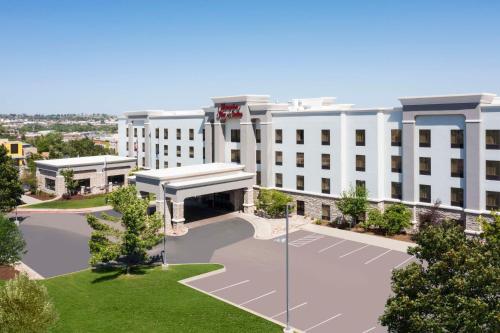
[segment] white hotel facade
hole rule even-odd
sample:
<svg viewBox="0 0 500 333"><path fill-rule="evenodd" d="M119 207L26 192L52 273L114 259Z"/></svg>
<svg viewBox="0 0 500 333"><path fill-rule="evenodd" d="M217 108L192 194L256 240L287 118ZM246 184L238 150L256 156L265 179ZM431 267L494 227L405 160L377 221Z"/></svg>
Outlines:
<svg viewBox="0 0 500 333"><path fill-rule="evenodd" d="M380 207L393 202L402 202L413 209L414 222L418 223L420 214L439 200L441 211L451 218L464 221L468 232L476 232L478 228L475 217L500 208L500 99L495 94L477 94L400 98L401 107L360 109L346 104L337 104L334 98L297 99L287 103L272 103L269 96L251 95L212 98L213 106L197 110L177 111L148 111L126 112L119 120L119 155L137 158L138 165L150 170L137 174L138 183L162 185L163 192L173 194L164 186L186 170L188 176L195 179L203 172L203 164L241 165L240 178L248 177L243 189L245 196L240 202L247 211L253 206L252 191L261 188L275 188L294 196L297 213L333 221L339 214L335 202L342 192L352 186L363 185L368 190L369 200ZM172 222L183 223L181 203L173 196ZM184 196L211 192L195 191L204 184L191 181L192 190ZM214 190L234 190L243 185L220 187ZM143 190L153 192L148 186L144 185ZM173 183L172 188L177 187L184 184ZM213 177L211 184L221 177Z"/></svg>

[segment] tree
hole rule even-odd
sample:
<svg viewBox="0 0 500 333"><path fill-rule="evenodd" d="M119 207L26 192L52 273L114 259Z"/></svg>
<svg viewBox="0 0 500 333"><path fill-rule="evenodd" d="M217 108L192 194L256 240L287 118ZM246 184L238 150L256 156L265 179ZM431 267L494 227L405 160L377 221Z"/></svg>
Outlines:
<svg viewBox="0 0 500 333"><path fill-rule="evenodd" d="M108 201L116 211L120 212L122 216L120 220L101 221L93 215L87 215L87 221L89 225L93 230L89 244L91 256L90 261L92 265L114 261L125 263L127 275L133 266L144 263L148 258L147 251L160 242L163 237L159 232L162 225L162 220L159 214L148 215L147 211L148 207L148 201L136 197L138 196L134 186L128 186L117 189L108 195ZM118 227L113 224L122 224Z"/></svg>
<svg viewBox="0 0 500 333"><path fill-rule="evenodd" d="M380 319L382 325L387 326L390 332L500 332L500 302L498 296L500 292L500 216L496 215L490 225L485 223L484 219L479 219L484 231L478 238L467 238L460 226L450 221L445 221L437 225L430 225L420 231L416 236L417 246L409 249L408 253L415 256L419 262L410 264L404 268L394 270L392 276L392 290L394 294L387 301L384 313Z"/></svg>
<svg viewBox="0 0 500 333"><path fill-rule="evenodd" d="M292 201L292 197L284 193L277 190L269 189L261 189L258 196L257 201L257 208L263 211L271 217L283 217L285 214L286 204L290 205Z"/></svg>
<svg viewBox="0 0 500 333"><path fill-rule="evenodd" d="M388 235L393 235L398 233L402 230L411 226L411 218L412 214L410 209L408 209L405 205L398 203L389 206L382 212L377 209L371 209L368 213L368 218L366 222L362 223L362 227L366 229L374 228L379 230Z"/></svg>
<svg viewBox="0 0 500 333"><path fill-rule="evenodd" d="M349 190L341 192L341 198L338 200L337 205L338 208L342 213L344 215L350 216L353 221L354 221L354 225L358 223L359 216L366 213L368 206L368 199L367 201L368 192L364 186L359 186L355 187L351 187Z"/></svg>
<svg viewBox="0 0 500 333"><path fill-rule="evenodd" d="M74 171L71 169L65 169L60 171L60 174L64 177L65 185L68 197L69 196L71 196L75 194L77 190L79 185L78 181L74 179Z"/></svg>
<svg viewBox="0 0 500 333"><path fill-rule="evenodd" d="M22 185L19 179L19 173L12 160L7 154L7 149L2 145L0 145L0 212L7 212L21 203L21 197L23 193Z"/></svg>
<svg viewBox="0 0 500 333"><path fill-rule="evenodd" d="M51 302L46 288L35 281L31 281L25 274L19 274L15 279L6 282L5 286L0 288L0 331L7 333L27 332L38 333L46 332L58 321L58 315L55 308Z"/></svg>
<svg viewBox="0 0 500 333"><path fill-rule="evenodd" d="M427 227L428 226L435 226L441 224L444 220L443 214L442 214L440 208L441 202L438 198L434 203L432 207L427 210L423 213L420 214L419 221L420 219L419 228L423 229Z"/></svg>
<svg viewBox="0 0 500 333"><path fill-rule="evenodd" d="M21 232L17 226L11 221L6 217L0 214L0 265L11 265L21 260L24 253L26 253L25 248L26 244L24 240Z"/></svg>

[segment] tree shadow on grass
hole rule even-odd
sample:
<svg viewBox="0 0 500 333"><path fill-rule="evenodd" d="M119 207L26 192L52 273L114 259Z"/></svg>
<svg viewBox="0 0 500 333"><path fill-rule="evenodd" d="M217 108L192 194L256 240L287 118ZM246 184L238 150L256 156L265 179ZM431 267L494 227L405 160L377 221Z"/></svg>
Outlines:
<svg viewBox="0 0 500 333"><path fill-rule="evenodd" d="M146 274L148 269L153 267L151 266L137 265L130 268L128 275L127 273L126 266L120 264L112 263L108 263L106 264L102 264L93 268L92 272L101 275L93 280L92 279L92 284L98 283L115 280L121 276L140 276Z"/></svg>

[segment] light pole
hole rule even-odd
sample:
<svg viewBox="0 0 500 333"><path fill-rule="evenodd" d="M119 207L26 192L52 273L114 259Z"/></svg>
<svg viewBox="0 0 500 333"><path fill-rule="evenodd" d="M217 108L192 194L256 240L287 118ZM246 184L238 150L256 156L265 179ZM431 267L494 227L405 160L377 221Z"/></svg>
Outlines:
<svg viewBox="0 0 500 333"><path fill-rule="evenodd" d="M293 333L292 329L289 325L289 215L289 206L287 202L285 209L286 231L285 245L286 261L285 266L286 274L286 326L283 331L285 332L283 333Z"/></svg>
<svg viewBox="0 0 500 333"><path fill-rule="evenodd" d="M166 197L165 184L162 184L163 194L163 201L164 205L163 214L164 229L163 246L162 267L163 271L164 270L168 269L168 265L166 255L166 208L167 202Z"/></svg>

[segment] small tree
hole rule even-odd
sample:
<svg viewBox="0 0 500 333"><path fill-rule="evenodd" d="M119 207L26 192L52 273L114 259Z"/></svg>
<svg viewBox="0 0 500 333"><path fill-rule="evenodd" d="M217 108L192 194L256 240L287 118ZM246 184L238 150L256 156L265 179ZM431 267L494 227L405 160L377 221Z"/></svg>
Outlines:
<svg viewBox="0 0 500 333"><path fill-rule="evenodd" d="M440 224L444 221L444 219L443 215L440 210L441 201L438 198L434 203L432 207L427 210L423 213L420 214L419 219L420 220L419 227L420 228L422 229L427 227L428 226L436 226Z"/></svg>
<svg viewBox="0 0 500 333"><path fill-rule="evenodd" d="M358 222L359 216L366 213L368 206L368 192L364 186L358 186L356 187L352 187L348 190L341 193L341 197L337 203L337 207L342 213L344 215L350 216L355 226Z"/></svg>
<svg viewBox="0 0 500 333"><path fill-rule="evenodd" d="M500 303L498 299L500 292L500 216L496 215L492 223L487 225L483 218L478 220L483 224L484 232L477 238L467 238L460 226L449 221L444 221L437 225L430 225L420 231L415 238L418 245L409 249L408 253L416 257L419 262L410 264L404 268L394 270L392 276L392 290L394 294L387 301L384 313L379 320L391 332L500 332Z"/></svg>
<svg viewBox="0 0 500 333"><path fill-rule="evenodd" d="M15 279L6 282L5 286L0 288L0 331L7 333L28 332L39 333L46 332L55 324L58 319L58 315L54 307L44 286L32 281L24 274L19 274Z"/></svg>
<svg viewBox="0 0 500 333"><path fill-rule="evenodd" d="M11 158L7 154L7 149L2 145L0 145L0 212L8 212L21 203L21 197L23 193L22 185L19 179L19 173Z"/></svg>
<svg viewBox="0 0 500 333"><path fill-rule="evenodd" d="M277 190L271 189L261 189L258 196L257 203L257 208L265 212L269 216L274 218L278 217L282 217L285 215L286 205L290 205L292 201L292 197L284 193Z"/></svg>
<svg viewBox="0 0 500 333"><path fill-rule="evenodd" d="M78 188L78 181L74 179L74 171L71 169L65 169L60 171L60 173L64 178L66 190L69 197L75 194Z"/></svg>
<svg viewBox="0 0 500 333"><path fill-rule="evenodd" d="M22 234L17 226L6 217L0 214L0 265L11 265L21 260L24 253L26 253L25 248L26 244L23 238Z"/></svg>
<svg viewBox="0 0 500 333"><path fill-rule="evenodd" d="M158 233L162 225L162 220L159 214L148 215L147 211L148 207L148 201L136 197L138 196L134 186L126 186L118 189L108 195L107 199L114 209L122 214L121 220L113 219L104 223L93 215L87 215L87 221L89 225L93 230L89 244L91 256L90 261L92 265L114 261L120 261L125 263L127 275L133 266L144 263L148 258L147 252L164 237ZM122 227L114 227L115 223L120 223Z"/></svg>

